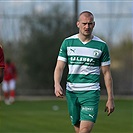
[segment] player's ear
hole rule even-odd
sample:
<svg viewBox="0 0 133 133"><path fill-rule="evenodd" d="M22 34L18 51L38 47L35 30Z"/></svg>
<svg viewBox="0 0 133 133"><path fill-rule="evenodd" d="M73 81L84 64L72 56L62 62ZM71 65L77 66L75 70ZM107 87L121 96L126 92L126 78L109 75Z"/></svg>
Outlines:
<svg viewBox="0 0 133 133"><path fill-rule="evenodd" d="M93 29L95 26L95 20L93 23Z"/></svg>
<svg viewBox="0 0 133 133"><path fill-rule="evenodd" d="M78 20L76 24L77 26L79 29L79 22Z"/></svg>

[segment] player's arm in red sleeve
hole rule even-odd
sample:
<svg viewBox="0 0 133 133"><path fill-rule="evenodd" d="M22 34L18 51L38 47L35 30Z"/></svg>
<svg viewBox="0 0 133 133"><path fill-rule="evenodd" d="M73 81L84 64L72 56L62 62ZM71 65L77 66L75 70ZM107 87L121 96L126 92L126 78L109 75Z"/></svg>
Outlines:
<svg viewBox="0 0 133 133"><path fill-rule="evenodd" d="M4 66L5 68L4 55L3 50L1 44L0 47L0 84L3 80L4 76Z"/></svg>

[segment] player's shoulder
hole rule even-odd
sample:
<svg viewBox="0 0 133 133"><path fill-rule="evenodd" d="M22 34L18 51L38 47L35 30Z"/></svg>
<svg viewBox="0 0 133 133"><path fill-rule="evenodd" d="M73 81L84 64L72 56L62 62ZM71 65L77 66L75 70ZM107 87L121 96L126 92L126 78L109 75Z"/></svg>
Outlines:
<svg viewBox="0 0 133 133"><path fill-rule="evenodd" d="M98 41L97 42L106 44L106 42L98 37L96 36L94 36L92 40L94 41Z"/></svg>
<svg viewBox="0 0 133 133"><path fill-rule="evenodd" d="M63 44L62 42L63 46L66 45L64 46L68 46L72 45L74 40L78 39L78 34L74 34L76 35L72 35L64 39Z"/></svg>
<svg viewBox="0 0 133 133"><path fill-rule="evenodd" d="M74 34L76 35L72 35L66 38L65 40L77 39L78 38L78 34Z"/></svg>

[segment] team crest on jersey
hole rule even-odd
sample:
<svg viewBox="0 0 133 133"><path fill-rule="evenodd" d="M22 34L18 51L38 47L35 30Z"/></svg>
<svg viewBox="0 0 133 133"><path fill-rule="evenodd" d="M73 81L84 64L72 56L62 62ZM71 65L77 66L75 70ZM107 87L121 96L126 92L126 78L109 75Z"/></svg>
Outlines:
<svg viewBox="0 0 133 133"><path fill-rule="evenodd" d="M95 50L93 53L95 57L99 57L100 53L99 51Z"/></svg>

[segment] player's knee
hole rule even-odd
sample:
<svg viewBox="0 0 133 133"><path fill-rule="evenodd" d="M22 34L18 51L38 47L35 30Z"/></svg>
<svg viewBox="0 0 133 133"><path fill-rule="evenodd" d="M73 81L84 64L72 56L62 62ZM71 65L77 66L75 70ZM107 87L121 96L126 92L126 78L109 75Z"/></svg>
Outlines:
<svg viewBox="0 0 133 133"><path fill-rule="evenodd" d="M79 133L91 133L92 128L87 127L83 127L82 129L81 127Z"/></svg>

